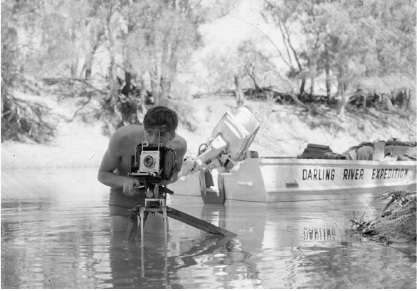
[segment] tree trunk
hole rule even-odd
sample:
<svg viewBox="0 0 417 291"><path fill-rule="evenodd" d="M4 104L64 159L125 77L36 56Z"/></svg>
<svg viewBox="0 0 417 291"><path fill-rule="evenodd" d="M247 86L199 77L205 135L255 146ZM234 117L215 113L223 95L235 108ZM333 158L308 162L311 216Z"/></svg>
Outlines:
<svg viewBox="0 0 417 291"><path fill-rule="evenodd" d="M240 79L238 75L236 75L234 76L235 88L235 95L238 108L244 105L244 99L240 84Z"/></svg>
<svg viewBox="0 0 417 291"><path fill-rule="evenodd" d="M86 65L85 74L85 80L89 80L91 76L92 68L92 64L88 64L90 65Z"/></svg>
<svg viewBox="0 0 417 291"><path fill-rule="evenodd" d="M382 99L383 103L388 111L395 111L395 109L390 99L390 98L389 94L382 93L381 96L382 94Z"/></svg>
<svg viewBox="0 0 417 291"><path fill-rule="evenodd" d="M111 111L114 111L114 106L116 105L118 98L118 84L117 80L115 76L115 62L114 58L111 58L110 64L109 67L109 83L110 87L109 104Z"/></svg>
<svg viewBox="0 0 417 291"><path fill-rule="evenodd" d="M406 103L405 101L406 106L405 104L405 108L404 110L406 111L410 109L410 105L412 96L412 90L410 89L405 91L407 92L407 94Z"/></svg>
<svg viewBox="0 0 417 291"><path fill-rule="evenodd" d="M108 47L110 59L109 70L108 72L109 76L109 82L110 92L109 101L108 105L111 112L115 112L115 106L117 102L118 98L118 82L116 76L116 67L115 58L114 45L114 41L111 30L110 29L110 15L107 20L106 27L106 31L108 42Z"/></svg>
<svg viewBox="0 0 417 291"><path fill-rule="evenodd" d="M366 105L367 101L367 94L363 92L363 110L366 111L366 107L367 103Z"/></svg>
<svg viewBox="0 0 417 291"><path fill-rule="evenodd" d="M75 79L77 76L78 61L79 63L78 55L75 60L71 63L70 70L70 72L71 78Z"/></svg>
<svg viewBox="0 0 417 291"><path fill-rule="evenodd" d="M338 90L341 95L341 99L339 103L338 102L338 107L337 114L343 116L345 112L346 101L345 88L346 90L345 82L341 80L338 81L339 85L339 90Z"/></svg>
<svg viewBox="0 0 417 291"><path fill-rule="evenodd" d="M315 83L314 85L315 80L314 77L311 77L310 82L310 95L313 96L314 94L314 87Z"/></svg>
<svg viewBox="0 0 417 291"><path fill-rule="evenodd" d="M90 52L87 54L85 64L84 63L85 70L84 80L89 80L91 76L93 63L94 55L96 51L98 46L98 42L97 42L93 44L93 45Z"/></svg>
<svg viewBox="0 0 417 291"><path fill-rule="evenodd" d="M140 94L140 106L138 106L138 110L139 108L144 117L147 111L146 107L147 91L145 85L145 81L143 77L143 75L140 79L140 87L141 85ZM141 119L138 120L141 122Z"/></svg>
<svg viewBox="0 0 417 291"><path fill-rule="evenodd" d="M171 86L176 76L177 69L178 63L178 53L179 41L175 40L171 47L171 51L168 64L168 78L166 86L166 96L164 97L168 97L168 96L171 91Z"/></svg>
<svg viewBox="0 0 417 291"><path fill-rule="evenodd" d="M75 60L72 61L70 67L70 74L73 79L77 77L77 72L79 60L79 52L76 47L76 41L77 37L75 31L76 30L75 25L72 25L71 32L71 36L70 36L72 48L73 48L77 51L76 52Z"/></svg>
<svg viewBox="0 0 417 291"><path fill-rule="evenodd" d="M331 97L331 90L330 73L330 65L328 51L327 46L326 44L325 53L325 69L326 95L328 99L329 101Z"/></svg>
<svg viewBox="0 0 417 291"><path fill-rule="evenodd" d="M155 54L155 50L154 48L153 63L153 69L149 72L151 77L151 85L152 95L154 100L154 104L155 106L160 104L161 87L160 84L161 79L159 65L158 59L156 55Z"/></svg>
<svg viewBox="0 0 417 291"><path fill-rule="evenodd" d="M127 68L125 71L125 84L121 92L123 94L127 96L132 92L132 74Z"/></svg>
<svg viewBox="0 0 417 291"><path fill-rule="evenodd" d="M151 83L152 92L152 96L154 101L154 105L156 106L160 104L161 88L160 83L156 80L152 80Z"/></svg>
<svg viewBox="0 0 417 291"><path fill-rule="evenodd" d="M161 68L161 76L159 80L160 90L159 102L167 97L169 74L169 64L168 66L169 58L169 51L170 47L169 40L170 37L169 34L165 34L163 41L162 47Z"/></svg>
<svg viewBox="0 0 417 291"><path fill-rule="evenodd" d="M161 89L160 92L160 100L159 100L161 103L161 100L167 99L170 85L169 84L168 78L164 73L161 77L160 84Z"/></svg>
<svg viewBox="0 0 417 291"><path fill-rule="evenodd" d="M300 87L300 93L299 93L300 95L304 94L305 90L306 78L307 77L303 76Z"/></svg>
<svg viewBox="0 0 417 291"><path fill-rule="evenodd" d="M176 74L178 61L178 57L177 52L179 45L179 39L172 39L168 33L165 37L163 46L163 50L161 64L161 83L160 81L161 89L161 99L166 99L169 95L171 90L171 86Z"/></svg>
<svg viewBox="0 0 417 291"><path fill-rule="evenodd" d="M132 56L131 58L131 53L130 46L128 41L129 37L132 33L133 28L132 23L132 19L129 14L127 17L127 30L123 35L123 60L125 85L122 90L122 94L126 95L127 96L132 93L132 80L134 76L134 70L131 62ZM133 4L129 0L127 4L126 2L128 8ZM136 102L136 97L133 97ZM136 110L135 113L136 115Z"/></svg>
<svg viewBox="0 0 417 291"><path fill-rule="evenodd" d="M2 118L3 116L5 105L8 101L7 87L2 77L1 82L1 110Z"/></svg>
<svg viewBox="0 0 417 291"><path fill-rule="evenodd" d="M297 96L295 96L297 95L293 93L289 93L290 96L296 104L304 108L307 108L307 106L299 100Z"/></svg>
<svg viewBox="0 0 417 291"><path fill-rule="evenodd" d="M400 107L402 111L406 111L407 107L406 106L408 97L408 93L406 88L402 89L401 90Z"/></svg>

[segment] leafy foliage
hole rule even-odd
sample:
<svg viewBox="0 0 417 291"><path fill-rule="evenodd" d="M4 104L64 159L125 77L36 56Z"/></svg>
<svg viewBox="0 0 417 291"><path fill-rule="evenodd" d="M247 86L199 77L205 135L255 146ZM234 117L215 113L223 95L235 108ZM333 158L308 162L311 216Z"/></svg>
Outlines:
<svg viewBox="0 0 417 291"><path fill-rule="evenodd" d="M105 82L98 92L104 119L110 120L109 133L120 124L138 122L138 115L145 113L145 99L149 92L156 104L162 103L175 94L186 94L189 84L179 82L178 74L191 68L193 52L204 46L200 32L203 25L221 18L245 1L191 0L100 0L54 1L3 0L2 7L2 118L6 127L17 121L3 119L9 110L23 105L10 95L13 87L22 82L27 75L39 78L66 78L85 81L92 85L97 82ZM323 0L265 0L260 12L266 22L273 25L272 33L263 31L255 25L251 36L237 46L236 50L227 52L219 51L207 55L207 59L198 61L197 73L190 77L192 82L203 84L208 91L226 90L235 85L252 88L249 95L270 100L277 100L272 96L282 96L300 105L314 95L315 86L325 81L328 102L334 104L334 98L342 99L341 106L351 101L348 95L366 107L372 96L378 95L385 107L392 110L398 96L404 99L400 102L402 110L414 112L415 98L416 54L415 35L416 19L414 2L406 0L327 1ZM273 51L264 50L260 38L273 45ZM207 80L199 76L201 71L208 71ZM76 89L65 96L78 95Z"/></svg>
<svg viewBox="0 0 417 291"><path fill-rule="evenodd" d="M5 111L2 117L2 139L28 142L33 141L40 143L44 143L49 142L54 135L55 131L55 127L52 122L48 120L50 109L40 104L19 99L9 96L9 101L4 106Z"/></svg>
<svg viewBox="0 0 417 291"><path fill-rule="evenodd" d="M314 78L319 76L328 68L325 76L337 83L338 94L343 94L349 87L354 88L360 84L362 80L371 77L384 78L391 75L400 73L403 77L410 80L415 78L415 65L416 61L415 52L415 3L411 1L382 1L372 0L360 2L352 1L299 1L282 0L278 1L266 1L265 15L266 19L271 19L283 33L287 55L280 53L289 67L288 77L302 79L306 77ZM288 35L301 35L299 43L291 40ZM415 91L415 84L410 82L407 86Z"/></svg>

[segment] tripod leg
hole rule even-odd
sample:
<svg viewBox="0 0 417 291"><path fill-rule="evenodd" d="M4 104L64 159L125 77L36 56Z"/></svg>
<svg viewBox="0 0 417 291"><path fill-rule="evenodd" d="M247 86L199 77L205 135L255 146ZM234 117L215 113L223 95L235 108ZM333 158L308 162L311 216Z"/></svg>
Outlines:
<svg viewBox="0 0 417 291"><path fill-rule="evenodd" d="M141 274L143 279L145 276L145 264L144 260L145 262L144 253L144 248L141 248Z"/></svg>
<svg viewBox="0 0 417 291"><path fill-rule="evenodd" d="M168 254L167 252L168 248L167 242L168 244L168 223L167 208L166 206L162 206L162 212L164 223L164 227L165 245L165 251L164 249L165 255L165 259L164 274L165 278L168 278L168 262L167 258Z"/></svg>
<svg viewBox="0 0 417 291"><path fill-rule="evenodd" d="M136 234L138 225L137 218L136 216L135 219L136 220L129 219L128 225L126 231L126 239L127 241L131 241L134 240L134 234Z"/></svg>
<svg viewBox="0 0 417 291"><path fill-rule="evenodd" d="M140 210L140 222L141 226L140 224L141 234L141 246L143 249L144 245L144 228L145 212L145 207L141 207Z"/></svg>
<svg viewBox="0 0 417 291"><path fill-rule="evenodd" d="M233 237L237 236L236 234L225 229L223 229L214 225L203 220L187 214L183 212L173 208L167 206L167 215L171 218L175 219L184 223L212 234L215 234L227 236L233 236Z"/></svg>
<svg viewBox="0 0 417 291"><path fill-rule="evenodd" d="M167 243L168 229L168 223L167 210L166 206L163 206L162 209L163 218L164 222L164 227L165 243L165 247L167 247Z"/></svg>

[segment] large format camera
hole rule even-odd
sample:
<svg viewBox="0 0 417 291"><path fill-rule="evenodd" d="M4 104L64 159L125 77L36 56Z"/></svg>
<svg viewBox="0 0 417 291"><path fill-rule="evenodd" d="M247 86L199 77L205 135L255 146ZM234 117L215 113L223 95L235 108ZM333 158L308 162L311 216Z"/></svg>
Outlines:
<svg viewBox="0 0 417 291"><path fill-rule="evenodd" d="M152 145L145 141L136 147L136 152L134 156L132 156L129 176L139 179L140 181L152 183L157 183L163 180L169 180L173 176L177 161L175 151L169 147L161 146L160 144L156 145Z"/></svg>

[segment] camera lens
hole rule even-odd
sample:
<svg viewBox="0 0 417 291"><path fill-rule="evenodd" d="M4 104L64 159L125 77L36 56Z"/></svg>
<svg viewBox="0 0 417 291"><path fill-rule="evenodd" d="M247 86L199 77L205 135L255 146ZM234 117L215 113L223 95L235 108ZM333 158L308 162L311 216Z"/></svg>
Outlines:
<svg viewBox="0 0 417 291"><path fill-rule="evenodd" d="M153 166L154 164L154 158L151 156L150 155L146 156L143 160L143 164L147 167L148 167L148 168Z"/></svg>

